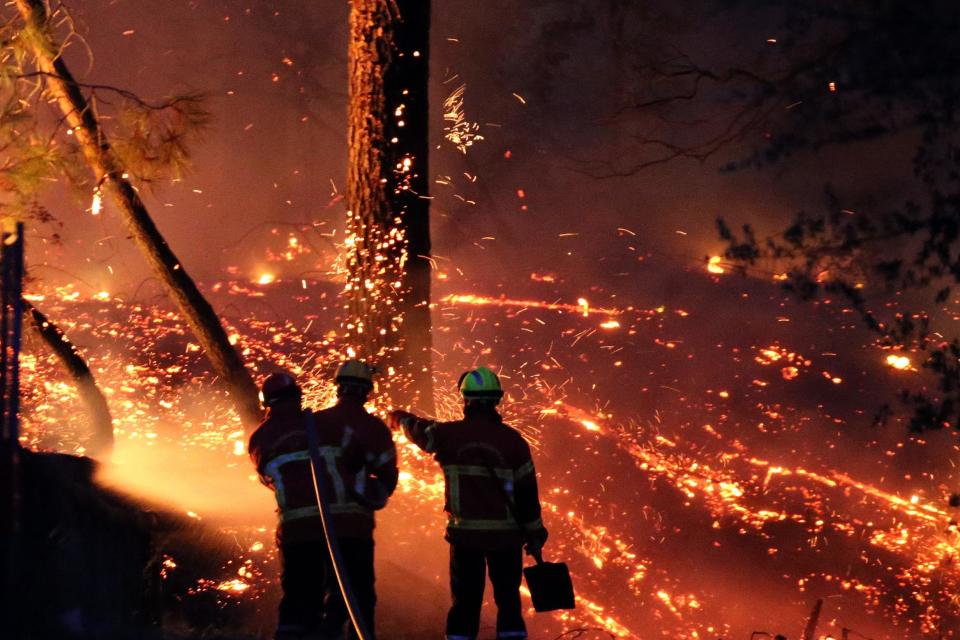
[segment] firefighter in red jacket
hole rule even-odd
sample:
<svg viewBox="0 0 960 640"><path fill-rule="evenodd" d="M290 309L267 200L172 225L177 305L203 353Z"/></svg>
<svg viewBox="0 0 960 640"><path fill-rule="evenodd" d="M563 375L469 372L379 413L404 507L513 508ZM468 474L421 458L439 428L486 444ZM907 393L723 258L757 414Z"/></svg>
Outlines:
<svg viewBox="0 0 960 640"><path fill-rule="evenodd" d="M403 411L392 411L388 420L393 428L402 427L408 438L425 451L432 453L442 467L445 479L445 510L449 514L446 538L450 545L450 580L453 603L447 617L446 636L447 640L474 640L478 634L486 571L490 574L497 610L497 639L526 638L527 634L522 616L519 590L522 574L522 550L525 544L529 554L538 555L548 535L543 525L535 472L528 444L518 432L504 424L496 408L503 395L499 379L489 368L480 367L462 375L459 387L465 403L463 420L442 423L424 419Z"/></svg>
<svg viewBox="0 0 960 640"><path fill-rule="evenodd" d="M261 395L268 414L251 437L248 450L263 483L275 491L280 521L277 536L282 563L282 597L276 638L298 638L319 632L328 638L342 638L348 613L330 563L313 485L309 447L301 390L291 375L277 372L264 380ZM346 573L368 629L373 632L376 595L374 588L374 511L383 508L396 487L398 476L395 447L389 430L382 421L366 412L364 405L373 387L371 367L352 359L342 364L336 374L338 403L313 415L321 455L326 459L326 477L322 479L331 502L329 506Z"/></svg>

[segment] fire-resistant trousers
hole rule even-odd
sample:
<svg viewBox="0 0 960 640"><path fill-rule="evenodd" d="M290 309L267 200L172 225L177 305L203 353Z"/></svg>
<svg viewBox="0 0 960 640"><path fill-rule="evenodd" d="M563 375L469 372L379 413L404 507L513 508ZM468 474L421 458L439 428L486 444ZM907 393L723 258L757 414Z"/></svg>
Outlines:
<svg viewBox="0 0 960 640"><path fill-rule="evenodd" d="M375 629L375 606L376 602L374 560L374 543L372 539L350 538L339 538L340 551L349 581L370 639L373 640ZM337 638L349 619L349 613L341 593L336 577L331 570L328 581L326 605L321 630L331 637ZM357 638L351 624L349 638Z"/></svg>
<svg viewBox="0 0 960 640"><path fill-rule="evenodd" d="M280 556L282 565L281 584L283 592L279 608L279 617L276 638L280 640L301 636L317 628L321 617L325 586L329 569L329 563L325 544L322 540L295 543L280 542Z"/></svg>
<svg viewBox="0 0 960 640"><path fill-rule="evenodd" d="M349 616L331 565L324 540L280 544L282 566L281 582L283 593L279 609L279 618L276 638L280 639L293 638L320 630L331 638L340 638ZM376 599L374 584L374 542L369 539L340 538L338 541L345 569L368 630L372 635L374 628L374 614Z"/></svg>
<svg viewBox="0 0 960 640"><path fill-rule="evenodd" d="M526 628L523 620L519 590L522 577L522 547L497 551L487 551L470 549L450 544L450 580L453 604L447 616L446 635L447 640L474 640L479 632L480 617L487 571L494 589L494 598L497 608L497 621L496 626L498 639L521 639L527 637Z"/></svg>

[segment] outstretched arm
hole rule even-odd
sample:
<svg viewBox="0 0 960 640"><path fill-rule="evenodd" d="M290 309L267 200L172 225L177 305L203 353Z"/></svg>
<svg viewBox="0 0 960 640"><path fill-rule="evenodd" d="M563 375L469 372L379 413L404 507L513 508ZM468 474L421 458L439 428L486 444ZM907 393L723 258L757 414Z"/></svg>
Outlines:
<svg viewBox="0 0 960 640"><path fill-rule="evenodd" d="M437 436L437 428L441 423L421 417L409 412L396 410L390 413L388 417L388 424L393 430L402 428L407 438L423 450L429 453L435 453L438 447Z"/></svg>

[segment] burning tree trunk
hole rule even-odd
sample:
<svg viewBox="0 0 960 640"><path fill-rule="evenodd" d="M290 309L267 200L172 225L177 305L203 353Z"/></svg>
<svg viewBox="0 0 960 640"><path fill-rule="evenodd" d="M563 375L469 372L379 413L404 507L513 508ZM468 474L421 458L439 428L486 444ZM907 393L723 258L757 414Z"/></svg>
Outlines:
<svg viewBox="0 0 960 640"><path fill-rule="evenodd" d="M114 444L114 436L112 418L108 405L87 364L63 332L39 310L28 302L24 300L24 308L37 332L46 344L56 355L75 384L81 399L87 407L93 430L93 439L89 449L92 457L100 457L109 456Z"/></svg>
<svg viewBox="0 0 960 640"><path fill-rule="evenodd" d="M113 151L94 113L69 70L51 33L45 3L41 0L16 0L15 4L25 22L23 37L36 57L37 69L44 75L47 88L62 112L96 178L104 185L113 188L115 202L131 234L169 295L177 305L200 344L215 371L232 395L238 412L245 425L251 428L257 424L261 416L255 384L229 340L218 317L158 230L141 198L125 175L124 168Z"/></svg>
<svg viewBox="0 0 960 640"><path fill-rule="evenodd" d="M399 373L404 382L394 386L394 400L433 412L431 351L429 198L428 189L428 95L430 0L352 0L350 16L349 75L349 159L347 193L348 219L348 335L355 338L363 355L380 358Z"/></svg>

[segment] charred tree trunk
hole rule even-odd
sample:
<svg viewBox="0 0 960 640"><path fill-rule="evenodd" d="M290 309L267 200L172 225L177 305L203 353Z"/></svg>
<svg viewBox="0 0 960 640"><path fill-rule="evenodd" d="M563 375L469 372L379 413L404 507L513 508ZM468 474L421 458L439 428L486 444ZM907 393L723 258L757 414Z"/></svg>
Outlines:
<svg viewBox="0 0 960 640"><path fill-rule="evenodd" d="M348 336L354 337L363 356L378 358L396 370L399 379L390 386L394 401L433 412L431 352L430 279L428 95L430 0L352 0L350 16L348 145L349 153L347 194L348 218Z"/></svg>
<svg viewBox="0 0 960 640"><path fill-rule="evenodd" d="M94 113L62 58L51 33L44 0L16 0L15 4L25 22L25 39L36 57L38 70L45 76L46 86L62 112L95 176L107 187L112 187L115 202L129 231L169 295L179 308L214 369L232 396L241 420L249 428L256 426L261 416L256 386L238 354L230 343L219 318L158 230L141 198L128 179Z"/></svg>
<svg viewBox="0 0 960 640"><path fill-rule="evenodd" d="M809 618L803 634L803 640L815 640L816 632L821 614L823 605L823 599L818 599L816 602Z"/></svg>
<svg viewBox="0 0 960 640"><path fill-rule="evenodd" d="M86 362L60 328L51 322L41 311L25 300L24 308L35 329L44 342L56 355L76 386L81 399L87 408L90 417L93 434L89 452L93 458L109 457L114 445L114 433L111 413L107 402Z"/></svg>

